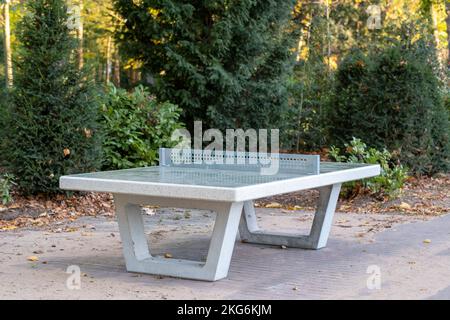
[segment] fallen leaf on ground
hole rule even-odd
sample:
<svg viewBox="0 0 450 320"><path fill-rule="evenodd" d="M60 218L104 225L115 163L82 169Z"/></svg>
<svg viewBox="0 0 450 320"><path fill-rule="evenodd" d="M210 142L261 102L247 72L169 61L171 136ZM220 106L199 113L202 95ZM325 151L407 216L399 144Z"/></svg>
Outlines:
<svg viewBox="0 0 450 320"><path fill-rule="evenodd" d="M166 258L172 258L173 257L172 254L168 253L165 253L164 256Z"/></svg>
<svg viewBox="0 0 450 320"><path fill-rule="evenodd" d="M17 229L18 227L13 225L9 225L11 226L2 227L0 230L5 231L9 231Z"/></svg>
<svg viewBox="0 0 450 320"><path fill-rule="evenodd" d="M352 209L351 205L341 205L339 208L340 211L348 211Z"/></svg>
<svg viewBox="0 0 450 320"><path fill-rule="evenodd" d="M144 208L146 207L142 208L143 213L146 215L151 215L149 216L155 215L156 211L154 209L150 208Z"/></svg>
<svg viewBox="0 0 450 320"><path fill-rule="evenodd" d="M410 210L412 209L411 205L405 202L401 202L401 203L398 207L399 209L404 210Z"/></svg>
<svg viewBox="0 0 450 320"><path fill-rule="evenodd" d="M36 256L30 256L26 259L29 261L36 262L34 261L39 261L39 258Z"/></svg>
<svg viewBox="0 0 450 320"><path fill-rule="evenodd" d="M281 204L276 202L272 202L272 203L267 204L266 203L265 208L281 208L282 206Z"/></svg>
<svg viewBox="0 0 450 320"><path fill-rule="evenodd" d="M423 244L424 243L428 244L432 242L431 241L430 239L427 239L423 240Z"/></svg>

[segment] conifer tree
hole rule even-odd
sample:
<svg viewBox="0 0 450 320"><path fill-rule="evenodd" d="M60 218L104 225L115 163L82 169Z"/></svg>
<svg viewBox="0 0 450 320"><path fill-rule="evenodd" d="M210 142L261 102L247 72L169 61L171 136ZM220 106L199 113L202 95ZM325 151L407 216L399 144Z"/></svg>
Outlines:
<svg viewBox="0 0 450 320"><path fill-rule="evenodd" d="M94 170L99 162L98 134L96 125L97 117L97 110L90 87L85 76L77 69L76 54L77 42L68 27L68 19L67 8L64 0L29 0L26 5L26 14L18 26L19 59L16 64L15 86L11 93L10 118L8 125L6 147L4 153L7 159L8 168L17 178L17 182L24 193L58 193L58 180L61 175Z"/></svg>
<svg viewBox="0 0 450 320"><path fill-rule="evenodd" d="M115 8L125 21L118 38L122 45L122 52L143 64L143 81L151 85L159 100L169 100L184 109L184 118L189 128L194 120L204 120L208 125L220 128L278 128L284 110L287 106L287 96L286 81L292 68L293 55L290 49L294 47L295 34L290 27L291 15L295 0L213 0L207 1L191 0L144 0L140 1L114 0Z"/></svg>

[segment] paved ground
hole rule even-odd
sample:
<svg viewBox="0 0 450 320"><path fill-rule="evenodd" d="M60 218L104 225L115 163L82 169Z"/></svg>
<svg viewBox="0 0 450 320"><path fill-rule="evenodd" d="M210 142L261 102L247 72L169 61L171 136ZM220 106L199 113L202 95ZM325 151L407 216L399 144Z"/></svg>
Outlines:
<svg viewBox="0 0 450 320"><path fill-rule="evenodd" d="M446 299L450 299L450 215L436 218L428 221L418 218L390 215L337 214L328 247L318 251L314 251L237 243L235 249L228 278L214 283L126 273L116 221L102 217L81 219L59 225L54 225L48 230L20 230L0 232L0 299L48 299L242 299ZM174 210L164 210L157 214L144 216L149 229L152 251L162 254L169 253L175 257L201 259L205 257L214 215L209 212ZM259 218L264 227L306 232L312 218L311 213L285 211L277 209L257 209ZM65 271L69 265L78 265L81 270L81 290L69 290L65 284L69 276ZM27 261L30 256L37 256L39 261Z"/></svg>

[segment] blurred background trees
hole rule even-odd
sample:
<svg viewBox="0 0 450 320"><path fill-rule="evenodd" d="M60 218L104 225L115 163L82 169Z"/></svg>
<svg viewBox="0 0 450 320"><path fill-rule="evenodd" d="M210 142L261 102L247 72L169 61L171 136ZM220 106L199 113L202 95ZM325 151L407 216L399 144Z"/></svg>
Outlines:
<svg viewBox="0 0 450 320"><path fill-rule="evenodd" d="M438 54L443 59L448 59L450 30L446 27L450 19L447 13L450 9L449 1L442 0L375 0L371 1L349 0L297 0L293 9L290 22L284 21L284 26L297 39L291 49L296 51L296 59L299 65L322 56L329 68L334 69L348 50L355 46L368 50L375 46L386 45L387 35L392 35L405 21L416 21L420 18L428 27L427 33L434 36ZM120 11L114 8L114 0L66 0L72 23L76 24L75 35L79 38L83 61L95 70L96 80L100 82L114 81L120 86L119 79L123 73L123 86L129 87L142 79L141 65L142 61L126 57L119 51L116 39L117 31L122 29L124 21ZM5 52L6 12L10 16L12 50L14 54L15 27L24 10L25 0L1 0L0 32L1 46L0 52L2 60L1 81L5 81ZM370 18L377 15L377 6L379 8L381 28L370 28L367 24ZM131 1L128 5L138 3L144 7L157 9L159 1ZM201 11L198 3L192 1L187 3ZM209 5L213 8L224 1L218 1ZM237 24L241 17L235 16L233 22ZM210 11L210 14L217 18L217 12ZM172 3L180 5L182 1ZM231 1L229 7L235 6ZM272 11L273 16L278 13ZM267 8L268 12L274 9Z"/></svg>

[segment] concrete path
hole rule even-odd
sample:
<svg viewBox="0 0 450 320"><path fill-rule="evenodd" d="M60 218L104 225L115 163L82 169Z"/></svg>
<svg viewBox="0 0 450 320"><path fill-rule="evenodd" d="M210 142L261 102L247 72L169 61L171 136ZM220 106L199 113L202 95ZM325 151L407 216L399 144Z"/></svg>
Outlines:
<svg viewBox="0 0 450 320"><path fill-rule="evenodd" d="M47 230L20 230L0 232L0 299L225 299L450 299L450 215L426 221L419 218L390 215L337 214L327 249L316 251L236 243L228 279L212 283L146 275L132 274L125 271L117 225L115 221L104 217L84 218L75 221L52 226ZM157 214L144 216L149 229L149 238L153 252L169 256L194 259L205 259L213 220L212 212L176 210L161 210ZM257 209L258 217L264 227L306 232L312 218L312 213L286 211L277 209ZM69 275L66 271L73 264L81 269L81 289L69 289L66 284ZM39 261L27 261L30 256L37 256Z"/></svg>

